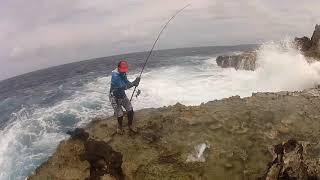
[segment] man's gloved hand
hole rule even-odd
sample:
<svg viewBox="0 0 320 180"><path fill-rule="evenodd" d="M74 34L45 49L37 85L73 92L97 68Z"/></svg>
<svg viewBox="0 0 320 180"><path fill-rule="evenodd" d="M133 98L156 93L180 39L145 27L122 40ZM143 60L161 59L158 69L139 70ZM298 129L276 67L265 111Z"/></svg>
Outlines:
<svg viewBox="0 0 320 180"><path fill-rule="evenodd" d="M131 83L135 86L138 86L140 82L141 78L139 77L138 77Z"/></svg>

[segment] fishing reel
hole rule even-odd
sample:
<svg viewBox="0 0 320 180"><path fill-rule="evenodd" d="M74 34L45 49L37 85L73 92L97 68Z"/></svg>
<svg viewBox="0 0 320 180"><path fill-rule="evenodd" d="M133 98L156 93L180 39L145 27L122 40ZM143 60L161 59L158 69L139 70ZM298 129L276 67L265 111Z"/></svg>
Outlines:
<svg viewBox="0 0 320 180"><path fill-rule="evenodd" d="M141 93L141 91L142 90L138 89L135 96L136 96L137 99L138 97Z"/></svg>

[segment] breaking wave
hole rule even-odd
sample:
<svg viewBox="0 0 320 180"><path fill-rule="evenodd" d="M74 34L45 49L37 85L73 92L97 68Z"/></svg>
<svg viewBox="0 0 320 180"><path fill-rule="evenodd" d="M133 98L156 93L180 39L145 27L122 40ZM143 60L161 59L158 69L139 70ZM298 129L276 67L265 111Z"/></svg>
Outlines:
<svg viewBox="0 0 320 180"><path fill-rule="evenodd" d="M300 51L293 47L294 45L287 41L280 43L276 43L272 42L262 45L258 52L258 59L257 63L258 67L256 71L255 70L256 91L281 91L285 90L290 91L302 90L307 88L311 88L320 83L320 63L316 61L309 63L311 60L302 55Z"/></svg>
<svg viewBox="0 0 320 180"><path fill-rule="evenodd" d="M216 65L215 57L207 58L206 60L187 57L178 65L154 68L149 70L143 75L141 84L139 88L143 92L138 98L134 98L133 102L135 109L172 105L178 102L188 105L195 105L212 100L224 98L235 95L239 95L243 97L250 96L252 92L263 91L280 91L287 90L294 91L312 87L320 82L320 63L316 62L309 64L307 60L299 51L292 48L289 43L270 43L262 45L258 51L257 69L254 71L249 71L235 70L231 68L223 69ZM0 132L0 169L1 167L0 179L23 179L52 154L60 141L66 138L65 132L70 129L87 124L93 118L99 116L112 116L112 110L108 100L107 91L109 89L110 77L101 77L85 85L82 90L76 91L72 96L49 107L41 107L37 106L29 107L22 107L21 110L13 114L9 124ZM129 76L129 79L133 79L136 75ZM64 86L59 86L60 90L64 90ZM127 94L131 94L131 90Z"/></svg>

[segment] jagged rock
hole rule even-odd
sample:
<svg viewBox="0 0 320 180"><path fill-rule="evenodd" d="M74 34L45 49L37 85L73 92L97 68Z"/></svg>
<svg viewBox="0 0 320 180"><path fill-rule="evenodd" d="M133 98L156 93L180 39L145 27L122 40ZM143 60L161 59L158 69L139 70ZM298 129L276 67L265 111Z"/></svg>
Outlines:
<svg viewBox="0 0 320 180"><path fill-rule="evenodd" d="M309 166L309 164L313 164L309 161L306 161L304 157L304 149L301 143L300 143L294 139L291 139L286 142L274 146L274 153L275 158L270 164L266 174L263 179L271 180L284 179L294 179L298 180L311 179L320 179L319 173L317 176L318 168L314 168L313 166Z"/></svg>
<svg viewBox="0 0 320 180"><path fill-rule="evenodd" d="M61 180L68 179L76 179L99 180L103 177L104 179L109 178L110 180L109 174L113 178L117 180L123 180L124 176L122 170L122 153L114 151L112 147L103 141L98 141L93 139L89 139L89 133L81 128L77 128L73 131L67 131L71 136L70 140L64 142L59 145L58 149L54 155L44 164L37 169L35 174L27 178L31 180L46 179L57 179Z"/></svg>
<svg viewBox="0 0 320 180"><path fill-rule="evenodd" d="M319 50L320 38L320 25L317 24L315 27L315 29L311 39L312 44L312 48L317 49Z"/></svg>
<svg viewBox="0 0 320 180"><path fill-rule="evenodd" d="M297 36L294 40L299 49L303 50L301 51L306 51L310 49L312 46L312 42L310 38L305 36L301 38L297 38Z"/></svg>
<svg viewBox="0 0 320 180"><path fill-rule="evenodd" d="M83 141L85 141L89 138L89 134L86 132L85 131L83 128L77 128L73 131L68 131L67 134L68 134L72 137L71 138L75 140L75 139L79 139Z"/></svg>
<svg viewBox="0 0 320 180"><path fill-rule="evenodd" d="M227 68L232 67L236 69L237 70L255 70L256 54L255 52L247 52L239 55L223 56L218 56L216 60L218 66L222 67L223 68Z"/></svg>
<svg viewBox="0 0 320 180"><path fill-rule="evenodd" d="M237 55L231 55L217 56L216 61L217 65L223 68L234 68L237 70L255 70L256 66L257 57L257 53L253 51L249 52L247 52ZM301 38L295 38L294 41L297 46L307 57L311 57L316 59L320 59L320 25L316 25L313 34L311 38L305 36Z"/></svg>
<svg viewBox="0 0 320 180"><path fill-rule="evenodd" d="M316 25L312 36L311 39L307 37L297 38L295 38L295 42L297 45L301 50L307 57L311 57L316 59L320 59L320 25Z"/></svg>
<svg viewBox="0 0 320 180"><path fill-rule="evenodd" d="M34 174L28 177L29 180L46 180L48 179L57 180L84 179L90 176L90 164L86 161L82 161L80 157L84 152L85 150L83 142L79 140L75 140L69 139L71 140L61 142L56 151L48 160L48 161L37 168Z"/></svg>
<svg viewBox="0 0 320 180"><path fill-rule="evenodd" d="M300 46L301 50L305 52L311 50L309 51L316 50L320 51L320 45L319 47L320 41L320 25L317 24L315 27L315 29L311 38L305 36L301 38L295 38L295 41L299 48Z"/></svg>
<svg viewBox="0 0 320 180"><path fill-rule="evenodd" d="M288 176L293 177L320 177L320 162L319 158L320 146L320 110L320 89L312 89L301 92L258 93L251 97L242 98L238 96L210 102L197 106L186 106L178 104L172 106L154 109L144 109L136 112L134 124L139 132L131 136L128 130L122 135L114 134L118 122L113 118L107 118L94 121L84 129L91 137L84 141L79 138L71 138L61 143L51 158L39 168L29 179L56 179L60 180L94 178L120 178L122 173L124 179L140 180L175 179L255 179L268 174L268 178L277 178L280 173L282 177ZM194 153L196 147L204 143L211 146L200 153ZM299 139L299 142L292 140L287 143L282 143L276 146L271 153L270 145L280 142L286 142L289 138ZM201 161L187 160L190 155L201 159ZM289 129L284 133L279 133L279 128L284 127ZM309 168L304 172L304 164ZM269 162L273 162L268 167Z"/></svg>
<svg viewBox="0 0 320 180"><path fill-rule="evenodd" d="M120 180L124 179L124 177L121 166L122 164L122 154L113 150L113 148L105 142L103 141L102 141L89 140L85 142L85 150L84 154L80 155L82 160L87 160L90 164L90 176L87 180L100 180L98 179L106 174L109 174L114 177L118 180Z"/></svg>

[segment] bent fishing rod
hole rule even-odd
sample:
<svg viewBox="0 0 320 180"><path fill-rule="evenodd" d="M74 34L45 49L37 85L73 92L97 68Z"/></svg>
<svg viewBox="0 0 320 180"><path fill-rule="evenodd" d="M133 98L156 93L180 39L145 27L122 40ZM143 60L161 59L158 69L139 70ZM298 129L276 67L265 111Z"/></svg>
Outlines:
<svg viewBox="0 0 320 180"><path fill-rule="evenodd" d="M166 23L161 30L156 39L148 55L139 75L139 78L141 78L143 72L149 60L156 45L161 35L171 21L181 12L189 6L192 4L189 4L185 6L181 9L176 12ZM137 88L137 86L135 86L134 90L131 96L130 101L131 102L135 92Z"/></svg>

